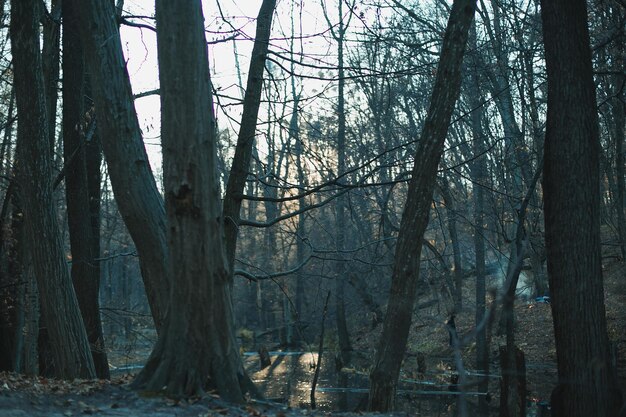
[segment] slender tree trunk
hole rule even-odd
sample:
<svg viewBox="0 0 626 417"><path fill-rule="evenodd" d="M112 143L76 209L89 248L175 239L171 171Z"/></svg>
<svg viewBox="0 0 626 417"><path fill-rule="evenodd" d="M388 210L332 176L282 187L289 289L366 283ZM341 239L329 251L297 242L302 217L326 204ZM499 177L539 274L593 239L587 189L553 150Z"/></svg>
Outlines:
<svg viewBox="0 0 626 417"><path fill-rule="evenodd" d="M26 234L30 243L34 270L40 291L43 311L50 336L55 364L56 376L69 379L78 377L94 378L95 372L84 327L65 261L52 194L51 173L51 156L47 132L48 128L44 95L44 87L39 46L39 31L40 3L35 0L12 0L11 34L15 89L19 119L18 134L18 155L19 177L21 184Z"/></svg>
<svg viewBox="0 0 626 417"><path fill-rule="evenodd" d="M101 324L99 302L100 273L94 244L89 187L87 175L86 146L84 142L93 138L88 136L90 124L86 119L84 104L84 82L85 78L82 47L79 35L78 11L65 1L63 8L63 22L64 26L63 47L63 145L66 168L65 176L67 211L72 262L71 271L72 279L87 332L97 376L105 379L110 377ZM94 168L99 170L99 165Z"/></svg>
<svg viewBox="0 0 626 417"><path fill-rule="evenodd" d="M443 151L443 146L454 107L459 94L461 79L461 65L466 46L469 28L473 19L475 8L475 0L455 0L452 7L443 42L428 114L419 140L406 203L403 215L396 249L390 294L382 332L370 377L369 410L386 412L393 408L396 387L411 323L416 291L419 279L420 260L422 241L427 224L438 165Z"/></svg>
<svg viewBox="0 0 626 417"><path fill-rule="evenodd" d="M450 237L453 253L454 268L453 277L454 277L453 296L455 305L454 309L458 314L462 309L462 297L463 275L463 270L461 258L461 252L457 226L457 216L458 218L457 207L450 191L450 184L445 178L442 182L441 193L445 203L448 230Z"/></svg>
<svg viewBox="0 0 626 417"><path fill-rule="evenodd" d="M303 166L303 149L298 120L298 114L299 96L295 93L295 80L292 86L292 96L294 100L294 111L290 125L290 138L295 144L296 167L299 187L304 190L305 184L305 178ZM296 273L295 294L295 312L297 327L302 319L305 293L304 292L304 279L301 267ZM305 222L305 215L303 211L298 216L298 223L296 231L296 264L301 265L304 261L305 250L304 243L304 234L306 233ZM298 209L302 211L306 203L303 197L298 200ZM296 332L299 339L300 329L299 327Z"/></svg>
<svg viewBox="0 0 626 417"><path fill-rule="evenodd" d="M529 182L531 178L530 167L527 153L524 146L524 136L515 118L515 109L511 84L510 80L509 59L507 52L504 48L504 38L506 34L502 26L502 6L497 2L490 0L493 12L493 28L487 21L485 25L493 47L496 63L495 67L484 64L485 74L490 80L491 91L500 115L504 132L504 140L506 148L512 150L513 154L511 158L507 158L504 162L513 184L513 191L520 194L523 189L523 184ZM484 8L483 0L481 2Z"/></svg>
<svg viewBox="0 0 626 417"><path fill-rule="evenodd" d="M471 130L473 138L473 150L474 160L471 166L471 173L473 181L473 189L472 196L474 207L473 221L474 225L474 238L476 273L475 298L476 302L475 323L478 329L476 333L476 369L484 375L478 388L481 392L488 392L489 351L486 326L478 326L483 321L486 311L486 279L485 256L485 188L488 182L486 149L483 125L483 107L481 101L481 93L479 88L481 79L478 70L478 61L476 41L476 30L475 25L471 28L470 41L474 49L471 62L473 67L468 84L469 89L468 93L469 103L472 110L471 119ZM488 412L488 405L484 396L479 396L478 400L479 408L479 415L486 416Z"/></svg>
<svg viewBox="0 0 626 417"><path fill-rule="evenodd" d="M207 48L204 32L204 21L200 0L178 3L167 0L156 0L157 33L159 64L165 197L168 226L168 247L173 266L169 272L173 276L170 308L163 331L146 365L134 382L134 388L163 392L172 397L192 397L202 393L208 378L217 387L222 398L235 402L243 402L245 390L254 388L243 367L235 338L230 276L223 244L223 228L217 176L216 128L210 84Z"/></svg>
<svg viewBox="0 0 626 417"><path fill-rule="evenodd" d="M43 14L41 19L43 28L42 63L42 70L46 105L47 131L53 170L55 166L59 166L56 145L56 136L58 93L60 45L61 0L51 0L50 13ZM44 311L41 308L41 321L40 334L38 338L38 344L42 352L51 352L50 339ZM54 365L52 355L43 353L39 357L41 374L50 376L54 375ZM42 2L42 8L46 4Z"/></svg>
<svg viewBox="0 0 626 417"><path fill-rule="evenodd" d="M514 305L517 285L522 268L528 241L526 230L526 218L528 206L535 192L535 187L543 170L539 167L529 185L527 192L522 202L519 210L515 238L511 245L510 253L505 282L505 290L502 309L502 321L506 336L506 346L500 350L501 356L500 360L502 367L501 371L503 378L501 384L503 391L501 398L500 417L525 417L526 390L524 353L515 345L515 314ZM520 368L524 368L524 372L520 372Z"/></svg>
<svg viewBox="0 0 626 417"><path fill-rule="evenodd" d="M345 284L347 280L347 260L343 259L346 246L346 194L337 197L336 204L336 226L337 230L336 243L340 261L337 267L337 276L335 282L335 300L336 322L339 347L343 365L349 365L351 358L352 348L348 330L345 307ZM345 88L344 47L344 40L347 27L343 20L343 1L339 1L339 25L336 36L338 47L338 94L337 113L338 119L337 142L337 175L340 176L346 172L346 121L344 92ZM345 386L345 378L340 378L340 384Z"/></svg>
<svg viewBox="0 0 626 417"><path fill-rule="evenodd" d="M275 149L274 136L271 131L271 124L268 124L268 130L267 135L268 139L267 172L267 183L263 189L263 194L266 199L263 205L266 219L274 219L277 215L279 209L275 200L278 196L277 185L277 170L275 160L276 154ZM266 329L270 326L270 317L268 310L269 300L266 283L262 280L257 282L257 300L256 304L260 316L261 328ZM266 264L270 270L273 270L274 264L274 253L276 249L276 241L275 228L269 227L264 230L264 251Z"/></svg>
<svg viewBox="0 0 626 417"><path fill-rule="evenodd" d="M157 331L161 328L166 315L169 299L168 258L164 206L153 176L143 142L133 102L132 93L121 45L113 2L105 1L82 2L78 0L65 0L73 8L80 11L81 37L92 88L98 127L113 189L120 212L136 246L147 296Z"/></svg>
<svg viewBox="0 0 626 417"><path fill-rule="evenodd" d="M88 193L89 219L91 230L90 242L91 250L91 255L94 260L101 257L101 246L100 242L101 236L101 212L102 152L99 129L96 127L91 138L85 145L85 155L86 173ZM91 267L93 275L97 281L98 299L100 299L99 291L102 274L101 261L94 261ZM86 75L84 83L86 97L91 97L91 85ZM92 106L87 111L93 118L94 112ZM102 324L100 312L98 311L99 325L101 328ZM98 369L100 361L96 361L96 370L98 373L102 371ZM102 330L94 329L94 334L102 334ZM98 309L101 305L98 301ZM108 371L108 362L107 364L107 373ZM85 104L89 104L87 100Z"/></svg>
<svg viewBox="0 0 626 417"><path fill-rule="evenodd" d="M248 298L248 306L243 313L244 325L248 328L258 327L260 320L260 315L258 315L255 307L259 284L251 281L247 283L246 290ZM233 39L232 43L235 62L235 66L237 77L237 86L241 92L241 99L243 100L245 96L245 91L242 78L240 61L237 46L238 39ZM258 205L256 201L249 200L247 203L247 218L255 222L258 210ZM251 181L247 183L247 195L254 195L258 188L257 183ZM253 145L251 162L260 161L256 141L254 141ZM255 232L249 235L249 247L257 247L256 236ZM220 165L224 165L220 160Z"/></svg>
<svg viewBox="0 0 626 417"><path fill-rule="evenodd" d="M487 180L485 147L484 132L482 126L482 107L475 107L480 105L480 95L478 89L478 76L474 70L471 84L472 88L470 95L470 105L472 109L476 108L471 117L472 131L474 146L474 155L475 159L471 171L474 182L473 189L474 216L473 220L474 226L474 238L476 273L475 298L476 302L475 323L477 327L483 321L486 311L486 281L485 258L485 204L484 189ZM486 327L482 325L476 333L476 369L485 376L489 373L489 350L487 344L487 336ZM488 411L484 396L480 396L478 400L479 404L479 412L480 416L486 416ZM488 377L484 376L479 387L480 392L488 392Z"/></svg>
<svg viewBox="0 0 626 417"><path fill-rule="evenodd" d="M292 119L290 125L290 142L295 143L296 151L296 165L298 184L301 190L305 190L306 184L303 162L303 146L299 122L299 117L300 113L299 104L300 95L296 92L296 79L292 76L291 83L291 91L293 102L293 110ZM301 342L303 334L301 326L304 314L305 296L305 287L303 269L301 266L296 273L295 294L296 340ZM305 198L303 197L298 199L298 210L301 212L298 214L296 234L296 265L303 265L305 254L305 234L306 232L305 221L306 216L304 210L306 203ZM291 4L291 39L290 44L291 72L295 74L295 66L296 62L295 55L295 22L294 3Z"/></svg>
<svg viewBox="0 0 626 417"><path fill-rule="evenodd" d="M230 271L234 269L241 206L243 193L249 170L255 136L263 83L263 76L268 48L273 14L276 4L276 0L263 0L257 19L257 24L255 40L251 58L243 107L243 113L232 165L226 188L223 206L223 215L224 219L226 251L228 259L228 264Z"/></svg>
<svg viewBox="0 0 626 417"><path fill-rule="evenodd" d="M544 179L546 246L556 344L559 383L552 396L553 415L572 417L594 416L601 417L616 416L619 405L616 400L619 393L610 364L604 299L600 236L600 212L599 177L600 140L587 17L586 1L581 0L542 0L541 4L548 83L548 106L545 144Z"/></svg>
<svg viewBox="0 0 626 417"><path fill-rule="evenodd" d="M60 37L60 29L62 0L51 0L51 12L43 17L43 32L42 65L48 125L48 131L51 155L54 155L55 149L57 104L58 98L59 65Z"/></svg>

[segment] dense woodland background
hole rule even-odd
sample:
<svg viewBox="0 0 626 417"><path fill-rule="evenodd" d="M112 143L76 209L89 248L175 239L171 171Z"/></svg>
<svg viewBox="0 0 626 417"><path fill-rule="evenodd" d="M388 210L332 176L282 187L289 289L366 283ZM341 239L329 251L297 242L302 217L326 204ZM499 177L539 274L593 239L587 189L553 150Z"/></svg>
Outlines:
<svg viewBox="0 0 626 417"><path fill-rule="evenodd" d="M227 1L147 1L1 0L0 11L0 370L67 378L109 378L112 371L143 367L132 384L134 388L187 398L210 388L234 403L261 394L246 364L244 351L290 350L311 353L311 372L317 381L321 351L337 387L355 387L359 369L370 389L362 408L384 411L405 407L395 395L410 360L421 375L444 355L455 414L524 416L528 397L523 360L525 346L519 346L518 306L551 305L558 377L551 386L553 416L615 416L622 404L616 357L625 340L607 331L603 279L607 264L621 265L626 256L624 157L626 6L622 0L567 1L471 0L440 1L350 0L233 2ZM140 79L142 65L152 69L153 80ZM349 408L344 396L332 407ZM158 68L148 59L158 50ZM152 113L140 101L153 100Z"/></svg>

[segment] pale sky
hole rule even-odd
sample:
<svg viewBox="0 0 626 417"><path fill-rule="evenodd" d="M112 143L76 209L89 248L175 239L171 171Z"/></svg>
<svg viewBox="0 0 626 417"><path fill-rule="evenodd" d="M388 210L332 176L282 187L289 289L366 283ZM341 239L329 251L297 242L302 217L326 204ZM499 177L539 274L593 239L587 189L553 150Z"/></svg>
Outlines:
<svg viewBox="0 0 626 417"><path fill-rule="evenodd" d="M230 37L230 33L218 33L232 31L232 26L244 33L237 38L236 45L243 86L245 86L248 66L248 58L252 49L256 24L255 19L261 4L261 0L218 0L222 11L228 19L230 25L221 18L216 0L205 0L203 4L207 31L207 40L211 42ZM153 31L123 25L121 29L122 43L134 93L140 93L158 88L158 81L156 35ZM296 8L295 32L304 34L302 41L296 41L295 49L298 53L302 47L307 54L322 56L332 67L334 60L335 46L321 36L310 36L326 31L328 26L323 14L319 0L310 0L305 2L301 13L297 3ZM227 96L241 98L242 93L237 75L233 40L223 42L209 45L210 70L213 84L220 93ZM159 96L153 95L135 100L136 108L153 170L161 170L160 144ZM288 38L291 32L291 0L278 0L273 23L273 37L271 49L285 53L290 48ZM154 16L154 0L125 0L124 15L130 15ZM221 128L229 127L235 131L237 127L218 110L218 122ZM228 107L229 115L236 120L240 118L241 110L240 106ZM307 81L307 89L311 92L325 88L319 83ZM330 15L335 15L335 0L327 0ZM135 19L134 22L154 25L153 19ZM298 73L317 73L315 69L297 68ZM285 60L282 64L288 67L289 63ZM222 98L222 103L228 100Z"/></svg>

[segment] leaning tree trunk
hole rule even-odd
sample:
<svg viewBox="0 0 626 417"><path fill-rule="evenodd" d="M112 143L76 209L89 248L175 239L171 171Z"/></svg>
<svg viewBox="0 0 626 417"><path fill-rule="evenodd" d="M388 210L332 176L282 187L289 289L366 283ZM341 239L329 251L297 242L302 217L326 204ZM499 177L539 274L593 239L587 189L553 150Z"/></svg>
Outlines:
<svg viewBox="0 0 626 417"><path fill-rule="evenodd" d="M368 408L373 411L387 411L393 408L396 386L406 345L411 322L419 274L422 239L427 226L429 213L438 166L443 150L444 142L454 107L460 91L461 75L461 66L468 36L468 32L474 15L475 0L454 0L451 12L444 37L441 54L429 109L418 145L404 212L402 218L395 255L391 289L381 337L370 376L370 388Z"/></svg>
<svg viewBox="0 0 626 417"><path fill-rule="evenodd" d="M617 415L616 399L619 393L610 363L603 285L600 233L600 139L587 17L586 2L582 0L542 0L541 5L548 86L548 100L544 164L545 229L547 258L556 344L559 384L552 395L552 408L555 416L581 417L586 416L608 417Z"/></svg>
<svg viewBox="0 0 626 417"><path fill-rule="evenodd" d="M22 202L27 240L31 244L30 252L41 296L41 302L50 337L56 376L69 379L79 377L94 378L95 372L87 338L65 260L52 192L51 154L49 144L41 57L39 47L39 31L40 3L35 0L13 0L11 11L11 37L15 88L19 121L18 130L18 174L22 192Z"/></svg>
<svg viewBox="0 0 626 417"><path fill-rule="evenodd" d="M272 19L277 0L263 0L258 16L255 40L250 63L240 128L230 173L227 183L223 206L223 215L225 223L225 239L229 270L234 269L240 215L243 193L249 170L255 136L261 97L266 57L268 50Z"/></svg>
<svg viewBox="0 0 626 417"><path fill-rule="evenodd" d="M170 308L163 331L145 367L133 383L134 388L151 391L163 391L171 397L187 397L201 394L208 379L224 399L236 402L244 401L246 375L239 354L235 337L229 271L223 245L223 226L217 177L216 129L210 85L207 48L204 33L204 22L200 0L175 3L168 0L156 0L157 35L161 92L161 107L164 180L169 252L173 267L168 272L173 276Z"/></svg>
<svg viewBox="0 0 626 417"><path fill-rule="evenodd" d="M63 47L63 147L66 172L65 178L68 225L72 258L71 273L73 283L86 329L97 376L108 380L110 376L100 316L99 288L100 284L100 269L95 259L98 255L94 251L94 239L91 218L89 185L87 176L86 145L83 141L91 141L89 134L89 126L85 126L84 89L85 78L82 47L78 32L79 26L77 10L71 7L66 1L63 5L63 22L64 26Z"/></svg>
<svg viewBox="0 0 626 417"><path fill-rule="evenodd" d="M129 231L138 252L142 275L151 311L158 332L164 321L169 300L168 258L164 206L153 176L143 142L140 128L134 107L131 87L122 50L114 6L111 1L92 1L66 0L74 10L80 10L81 36L95 104L98 127L113 189L120 212Z"/></svg>

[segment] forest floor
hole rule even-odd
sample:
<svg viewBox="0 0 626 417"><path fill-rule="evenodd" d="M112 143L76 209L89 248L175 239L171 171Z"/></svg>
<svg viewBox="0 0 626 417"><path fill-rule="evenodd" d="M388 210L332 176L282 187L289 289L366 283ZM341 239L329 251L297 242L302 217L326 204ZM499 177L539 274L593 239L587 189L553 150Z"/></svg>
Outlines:
<svg viewBox="0 0 626 417"><path fill-rule="evenodd" d="M113 417L218 417L222 416L245 417L280 417L329 416L327 412L316 412L289 407L277 403L253 402L243 405L233 405L220 400L218 396L210 394L187 401L176 401L158 396L154 397L144 396L128 389L129 376L118 377L110 381L90 381L78 380L70 382L40 378L27 378L20 375L0 373L0 417L65 417L91 415ZM407 416L403 413L386 414L386 416ZM360 415L355 413L341 413L346 417ZM376 416L381 414L370 414Z"/></svg>
<svg viewBox="0 0 626 417"><path fill-rule="evenodd" d="M0 372L0 417L65 417L82 415L158 417L175 416L266 416L287 417L340 415L348 417L363 413L333 413L343 401L344 410L362 410L367 393L368 369L380 331L380 326L353 329L354 351L352 364L341 371L347 380L345 389L339 388L333 349L324 353L316 395L319 412L310 410L310 391L317 355L313 352L272 352L272 365L261 370L257 355L244 354L244 365L269 402L251 402L242 406L229 405L210 393L203 398L181 402L159 397L147 397L127 389L133 375L118 375L110 381L62 381ZM445 323L447 313L434 307L420 311L412 327L398 390L398 415L453 416L458 393L449 390L454 378L455 368ZM556 384L557 370L550 304L520 301L516 306L516 343L525 352L527 385L529 393L529 417L535 415L538 403L549 401L551 391ZM610 341L615 344L618 372L623 392L626 391L626 264L610 253L604 258L605 298ZM490 404L493 414L497 416L499 381L498 347L504 344L504 337L493 334L490 339L491 374L489 380ZM461 352L470 382L476 379L473 369L475 350L473 343L468 343ZM473 316L465 314L457 317L456 324L460 335L471 333ZM468 398L471 416L479 393L469 391ZM146 345L138 351L142 357L150 352ZM418 366L420 356L425 357L425 365Z"/></svg>

